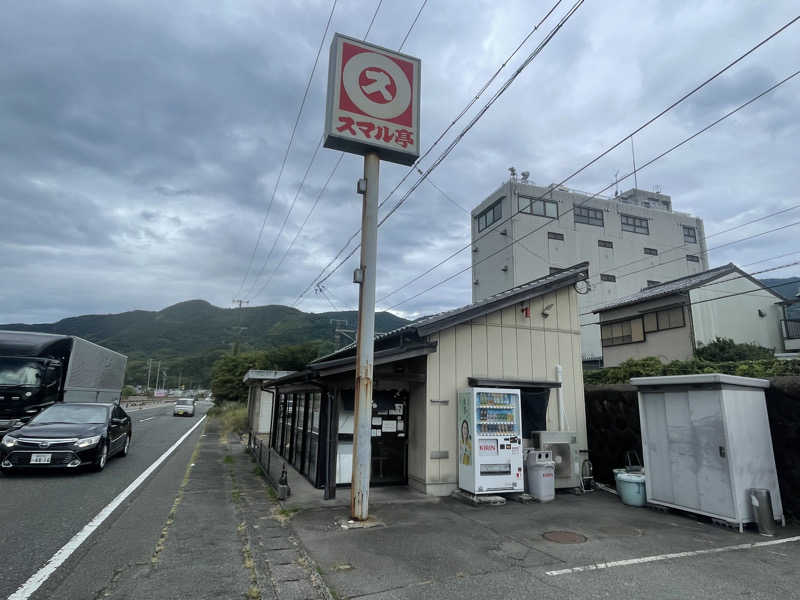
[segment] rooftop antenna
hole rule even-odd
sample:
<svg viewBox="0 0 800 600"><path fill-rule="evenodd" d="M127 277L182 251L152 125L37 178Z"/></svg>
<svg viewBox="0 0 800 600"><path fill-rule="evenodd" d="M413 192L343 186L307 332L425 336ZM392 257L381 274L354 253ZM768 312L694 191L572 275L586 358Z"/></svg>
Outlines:
<svg viewBox="0 0 800 600"><path fill-rule="evenodd" d="M632 135L630 138L631 143L632 159L633 163L634 185L635 188L638 189L638 182L636 165L635 158L635 154L634 141Z"/></svg>
<svg viewBox="0 0 800 600"><path fill-rule="evenodd" d="M618 181L618 176L619 170L618 168L615 172L615 189L614 196L615 198L619 196Z"/></svg>
<svg viewBox="0 0 800 600"><path fill-rule="evenodd" d="M658 184L654 185L654 192L658 194L661 194L662 190L662 188L661 184Z"/></svg>
<svg viewBox="0 0 800 600"><path fill-rule="evenodd" d="M510 173L511 179L515 180L516 182L516 171L515 167L512 166L508 168L508 170Z"/></svg>
<svg viewBox="0 0 800 600"><path fill-rule="evenodd" d="M530 172L528 171L523 171L522 170L521 175L522 182L527 183L530 175Z"/></svg>

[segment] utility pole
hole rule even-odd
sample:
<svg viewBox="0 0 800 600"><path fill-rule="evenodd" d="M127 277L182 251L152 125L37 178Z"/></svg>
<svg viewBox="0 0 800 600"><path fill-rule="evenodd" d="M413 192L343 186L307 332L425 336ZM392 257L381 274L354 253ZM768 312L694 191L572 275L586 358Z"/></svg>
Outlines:
<svg viewBox="0 0 800 600"><path fill-rule="evenodd" d="M354 278L359 285L359 309L358 313L353 456L351 491L351 517L358 520L367 520L369 512L369 496L371 469L371 430L373 383L375 307L377 248L377 228L380 160L376 152L367 152L364 157L364 173L365 185L358 185L363 191L361 250L360 268L354 273Z"/></svg>
<svg viewBox="0 0 800 600"><path fill-rule="evenodd" d="M158 361L157 370L157 376L155 386L155 391L157 392L159 388L158 388L160 372L161 372L161 361Z"/></svg>
<svg viewBox="0 0 800 600"><path fill-rule="evenodd" d="M233 299L232 302L234 304L238 304L239 311L238 322L235 340L233 350L233 354L237 355L239 351L239 347L241 334L244 328L241 326L243 310L242 312L242 305L245 304L249 305L249 300L237 299Z"/></svg>
<svg viewBox="0 0 800 600"><path fill-rule="evenodd" d="M152 359L151 357L148 361L147 381L146 390L146 395L149 395L150 378L151 374Z"/></svg>

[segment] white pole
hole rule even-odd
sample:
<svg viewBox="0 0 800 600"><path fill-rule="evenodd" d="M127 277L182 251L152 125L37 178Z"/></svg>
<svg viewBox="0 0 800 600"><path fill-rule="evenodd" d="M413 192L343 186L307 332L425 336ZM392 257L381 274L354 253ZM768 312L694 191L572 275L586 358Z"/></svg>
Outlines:
<svg viewBox="0 0 800 600"><path fill-rule="evenodd" d="M377 229L379 178L379 156L371 152L364 157L364 177L366 181L366 191L363 196L359 304L357 338L353 456L351 491L351 517L356 520L367 520L369 513L369 492L371 469L371 431L373 379L377 243Z"/></svg>

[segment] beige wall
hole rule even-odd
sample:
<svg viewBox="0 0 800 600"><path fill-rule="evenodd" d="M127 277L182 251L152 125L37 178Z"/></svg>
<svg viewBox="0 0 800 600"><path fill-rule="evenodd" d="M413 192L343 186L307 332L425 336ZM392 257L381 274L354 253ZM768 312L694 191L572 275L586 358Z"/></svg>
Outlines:
<svg viewBox="0 0 800 600"><path fill-rule="evenodd" d="M728 337L739 343L755 343L761 346L774 349L778 352L783 352L783 337L780 325L782 314L781 308L777 303L780 299L767 290L738 273L733 273L709 285L697 288L690 292L695 326L694 329L696 342L706 344L711 342L717 337ZM764 317L759 316L759 309L764 313Z"/></svg>
<svg viewBox="0 0 800 600"><path fill-rule="evenodd" d="M438 343L437 351L428 356L424 411L427 428L418 431L425 431L424 481L417 480L413 485L429 494L447 495L457 487L457 390L467 388L467 377L475 376L517 379L555 380L555 365L560 364L563 369L563 394L568 427L576 431L581 449L587 446L577 296L573 286L563 289L442 331L428 337ZM548 429L558 429L557 407L553 393L548 412ZM433 451L448 451L448 458L431 459ZM525 318L522 308L530 308L530 318ZM542 317L543 308L549 306L549 317ZM411 438L411 447L419 444L422 440ZM410 475L412 458L408 458Z"/></svg>
<svg viewBox="0 0 800 600"><path fill-rule="evenodd" d="M629 359L640 359L648 357L657 357L663 362L669 362L675 360L687 360L692 358L694 351L692 340L691 316L688 308L683 306L685 327L655 332L645 333L645 341L608 347L603 347L603 363L605 367L614 367ZM605 312L601 314L601 323L639 316L645 312L653 311L687 301L686 297L679 295L675 295L648 302L636 304Z"/></svg>

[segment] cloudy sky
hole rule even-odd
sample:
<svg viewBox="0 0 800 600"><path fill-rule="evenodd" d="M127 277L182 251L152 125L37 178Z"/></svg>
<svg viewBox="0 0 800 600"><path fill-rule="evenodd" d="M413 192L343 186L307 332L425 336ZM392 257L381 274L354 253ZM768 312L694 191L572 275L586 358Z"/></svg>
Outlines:
<svg viewBox="0 0 800 600"><path fill-rule="evenodd" d="M47 322L78 314L159 308L195 297L228 307L235 296L259 304L292 304L360 225L360 197L354 194L363 159L346 154L309 218L309 212L341 154L325 148L318 153L302 189L300 185L322 133L329 42L333 31L363 38L378 0L339 0L249 277L244 279L333 2L325 0L62 2L6 2L0 33L0 322ZM379 298L468 242L468 211L504 181L512 164L542 185L560 180L797 15L795 1L608 2L588 0L433 173L379 231ZM674 208L704 218L707 235L800 203L797 181L800 149L800 77L796 78L638 175L639 188L659 187L673 198ZM422 148L424 152L547 11L554 2L428 0L402 50L422 59ZM643 162L800 68L800 21L635 138L637 161ZM711 266L733 260L760 269L800 259L799 226L710 252ZM383 0L367 40L393 49L401 46L422 0ZM310 291L298 307L309 312L355 307L354 258L326 281L328 298ZM396 309L409 316L464 304L470 299L470 276L466 273ZM630 147L625 145L568 183L593 193L630 168ZM565 1L506 67L487 93L421 165L425 169L482 104L571 6ZM467 251L378 307L389 307L470 264ZM800 220L800 207L709 241L709 247ZM381 198L394 188L409 168L384 162L381 173ZM411 176L387 203L389 207L417 179ZM307 222L279 269L277 265L306 217ZM800 267L771 272L770 276L800 276Z"/></svg>

